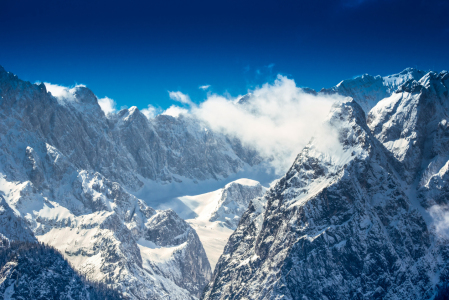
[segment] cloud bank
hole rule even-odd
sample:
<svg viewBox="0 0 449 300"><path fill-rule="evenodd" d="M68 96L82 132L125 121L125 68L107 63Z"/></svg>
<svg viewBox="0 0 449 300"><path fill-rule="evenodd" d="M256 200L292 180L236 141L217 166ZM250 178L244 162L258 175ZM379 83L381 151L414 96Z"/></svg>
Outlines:
<svg viewBox="0 0 449 300"><path fill-rule="evenodd" d="M79 84L72 87L67 87L55 84L44 82L47 90L49 92L56 98L57 98L60 103L63 103L67 101L75 101L75 97L74 95L76 88L81 87L86 87L85 85ZM112 99L107 96L103 98L97 98L98 103L101 108L106 115L117 112L116 106L116 102Z"/></svg>
<svg viewBox="0 0 449 300"><path fill-rule="evenodd" d="M173 100L180 102L184 104L190 105L194 105L189 96L179 91L169 91L169 97Z"/></svg>
<svg viewBox="0 0 449 300"><path fill-rule="evenodd" d="M149 104L147 107L147 108L141 110L142 113L149 119L151 119L155 117L159 114L159 110L153 106Z"/></svg>
<svg viewBox="0 0 449 300"><path fill-rule="evenodd" d="M197 107L192 107L191 113L208 124L212 130L221 132L225 134L239 138L243 144L254 148L264 157L272 159L271 163L279 174L284 173L291 165L297 155L313 136L325 136L330 139L329 128L323 127L333 102L343 98L338 96L316 96L305 93L301 88L297 87L295 81L279 75L273 84L266 84L252 91L249 98L243 104L238 102L241 96L235 98L216 95L209 95L207 99Z"/></svg>
<svg viewBox="0 0 449 300"><path fill-rule="evenodd" d="M74 100L74 89L78 87L85 87L85 85L80 84L76 85L72 88L46 82L44 82L44 84L48 92L49 92L55 97L59 100Z"/></svg>
<svg viewBox="0 0 449 300"><path fill-rule="evenodd" d="M172 105L166 110L161 114L164 115L169 115L174 117L178 117L181 114L187 114L189 111L187 109L179 107L180 106Z"/></svg>
<svg viewBox="0 0 449 300"><path fill-rule="evenodd" d="M116 111L116 102L112 99L108 97L103 97L105 98L100 98L98 99L98 103L105 114L107 115L110 113L115 113Z"/></svg>
<svg viewBox="0 0 449 300"><path fill-rule="evenodd" d="M184 106L172 105L164 111L151 105L140 111L150 120L160 114L176 117L182 114L187 114L204 121L210 129L239 139L246 146L257 150L261 156L269 160L277 173L282 175L289 168L297 155L314 136L314 145L321 147L326 152L335 150L338 144L332 130L324 125L332 104L343 97L338 96L310 95L297 86L294 80L278 75L276 80L270 84L266 84L251 91L247 95L234 97L228 94L222 95L208 93L207 98L198 105L194 104L188 95L178 91L169 91L169 97ZM47 88L54 96L65 98L73 96L69 88L46 83ZM106 114L117 112L115 100L107 97L98 99L99 105ZM199 88L207 89L208 85Z"/></svg>

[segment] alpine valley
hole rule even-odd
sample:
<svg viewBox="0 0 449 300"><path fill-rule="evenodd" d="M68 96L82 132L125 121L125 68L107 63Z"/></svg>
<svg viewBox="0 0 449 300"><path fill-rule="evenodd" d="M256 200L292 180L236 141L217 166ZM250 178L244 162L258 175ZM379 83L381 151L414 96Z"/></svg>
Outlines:
<svg viewBox="0 0 449 300"><path fill-rule="evenodd" d="M174 116L162 114L149 118L136 107L105 114L93 92L85 86L74 86L62 96L54 96L45 85L26 82L0 67L0 295L5 299L169 299L173 300L200 299L277 299L433 299L449 280L449 72L425 72L411 68L387 77L365 75L344 81L333 87L318 91L297 88L303 95L336 98L324 123L337 141L333 147L323 147L323 136L316 136L309 141L283 176L273 172L269 161L258 149L230 134L210 128L208 123L189 113ZM250 93L235 101L235 106L257 105L257 98Z"/></svg>

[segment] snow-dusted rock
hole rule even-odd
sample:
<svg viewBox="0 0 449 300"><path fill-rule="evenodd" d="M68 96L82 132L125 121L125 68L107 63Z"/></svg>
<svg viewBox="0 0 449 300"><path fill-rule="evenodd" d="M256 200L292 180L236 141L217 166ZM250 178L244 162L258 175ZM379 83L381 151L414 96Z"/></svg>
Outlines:
<svg viewBox="0 0 449 300"><path fill-rule="evenodd" d="M261 200L250 206L243 216L239 226L230 239L215 269L212 280L201 299L431 299L435 293L437 284L446 281L449 275L447 254L449 249L449 239L437 234L427 211L416 200L419 193L416 187L407 183L407 174L402 174L390 153L376 138L366 124L364 112L355 101L347 101L334 106L329 117L329 123L338 133L338 145L334 146L335 151L324 151L313 141L301 151L291 168Z"/></svg>
<svg viewBox="0 0 449 300"><path fill-rule="evenodd" d="M211 279L211 268L202 244L197 234L188 223L180 218L176 213L171 210L168 210L159 212L150 218L146 224L146 230L143 238L151 243L145 243L138 245L142 250L145 245L151 245L142 251L148 256L148 264L152 265L155 272L173 280L178 286L182 287L190 292L195 296L200 297L204 288L206 283ZM170 259L163 259L167 257Z"/></svg>
<svg viewBox="0 0 449 300"><path fill-rule="evenodd" d="M366 114L381 100L393 94L397 89L400 86L408 80L420 80L425 74L425 72L411 68L407 68L400 73L383 77L379 76L372 76L368 74L345 80L342 81L334 87L327 89L322 89L319 93L330 94L339 94L345 96L352 97L362 108Z"/></svg>
<svg viewBox="0 0 449 300"><path fill-rule="evenodd" d="M159 126L155 120L150 121L135 108L122 111L114 118L107 118L99 106L95 95L83 86L72 88L66 98L56 98L46 91L45 84L37 85L25 82L0 67L0 233L11 240L37 240L53 246L80 272L91 280L103 282L117 289L130 299L196 299L211 276L211 269L199 238L191 227L172 212L156 211L128 192L138 190L146 179L156 182L169 182L177 176L199 180L228 175L246 164L232 149L235 145L222 136L215 137L213 133L207 134L195 121L172 118ZM183 233L183 240L167 243L147 239L149 232L162 234L166 230ZM148 257L145 246L149 243L165 254L162 258ZM185 145L198 146L212 154L208 158L199 151L176 152ZM179 227L170 226L157 218L169 214ZM255 153L240 149L237 153L255 158ZM166 137L160 138L157 131L166 133ZM222 162L221 167L214 162ZM164 269L169 264L171 269Z"/></svg>
<svg viewBox="0 0 449 300"><path fill-rule="evenodd" d="M195 217L185 220L196 230L203 245L212 268L214 268L224 248L229 237L237 227L242 215L246 210L250 202L255 199L262 196L266 190L259 182L245 178L241 178L227 184L221 189L200 195L179 197L179 199L195 213Z"/></svg>
<svg viewBox="0 0 449 300"><path fill-rule="evenodd" d="M229 228L233 230L237 228L241 217L245 211L246 211L251 200L262 196L266 190L259 182L247 179L240 179L228 184L222 189L220 199L219 199L215 210L211 213L210 222L218 221L221 222Z"/></svg>
<svg viewBox="0 0 449 300"><path fill-rule="evenodd" d="M29 228L25 221L13 211L5 200L1 195L0 197L0 237L9 240L17 240L31 242L36 242L37 240L34 236L33 232Z"/></svg>
<svg viewBox="0 0 449 300"><path fill-rule="evenodd" d="M40 163L33 160L33 150L27 151L27 146L39 152L38 144L44 142L50 145L66 156L77 168L100 173L133 191L139 190L146 180L165 183L180 181L184 178L199 181L209 179L224 178L241 170L245 167L259 164L261 159L254 150L243 147L239 141L208 130L205 125L195 119L181 115L176 118L162 114L149 121L135 106L106 117L97 102L95 95L86 87L78 86L68 91L68 96L55 98L46 89L44 84L38 85L23 81L0 67L0 116L2 140L2 148L11 147L7 151L21 159L26 154L28 158L29 175L38 186L41 175L37 169ZM16 178L12 166L8 166L11 162L5 161L7 175L14 180L22 180L18 173Z"/></svg>
<svg viewBox="0 0 449 300"><path fill-rule="evenodd" d="M409 182L416 179L415 178L422 168L421 162L432 165L432 172L447 162L448 149L447 138L445 132L449 109L449 99L448 95L449 77L447 72L439 73L430 72L418 81L410 80L403 85L391 96L378 103L369 113L367 122L374 134L392 154ZM424 182L430 178L423 178Z"/></svg>

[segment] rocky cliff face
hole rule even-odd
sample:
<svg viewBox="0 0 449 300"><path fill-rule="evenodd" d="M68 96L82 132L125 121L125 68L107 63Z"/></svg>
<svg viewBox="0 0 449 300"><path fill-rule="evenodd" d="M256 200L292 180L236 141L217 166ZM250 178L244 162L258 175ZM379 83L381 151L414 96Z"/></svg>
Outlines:
<svg viewBox="0 0 449 300"><path fill-rule="evenodd" d="M248 207L251 200L262 196L266 190L260 183L246 179L241 179L227 184L222 190L215 209L211 214L209 221L213 222L217 221L221 222L230 229L235 230L240 222L241 217Z"/></svg>
<svg viewBox="0 0 449 300"><path fill-rule="evenodd" d="M367 74L351 79L344 80L334 87L326 89L322 89L319 93L330 94L339 94L343 96L347 96L353 98L362 108L366 114L381 100L393 94L397 89L400 86L409 80L419 80L426 74L424 71L408 68L399 73L383 77L379 76L372 76Z"/></svg>
<svg viewBox="0 0 449 300"><path fill-rule="evenodd" d="M191 196L185 196L178 199L196 214L186 220L196 231L203 245L212 268L214 268L224 248L229 237L237 227L243 214L252 200L262 196L266 190L258 181L242 178L226 184L223 188L208 193Z"/></svg>
<svg viewBox="0 0 449 300"><path fill-rule="evenodd" d="M215 269L212 281L206 289L203 299L431 299L435 294L437 285L449 279L448 259L449 241L444 231L446 225L438 223L445 212L440 209L436 218L435 205L446 205L446 167L449 151L445 136L447 109L447 73L428 73L418 81L411 79L398 88L395 94L377 104L368 117L369 128L362 108L353 100L334 105L329 117L328 124L338 132L338 142L333 151L323 151L319 144L313 141L303 149L286 175L260 199L251 203L234 234L230 238Z"/></svg>
<svg viewBox="0 0 449 300"><path fill-rule="evenodd" d="M28 146L37 151L45 142L60 151L77 168L93 172L98 172L134 191L142 187L144 179L165 183L181 181L185 178L199 181L214 178L223 178L239 171L245 166L258 164L262 161L255 151L242 147L240 142L209 130L197 120L182 116L175 118L163 114L149 121L136 107L123 110L107 118L101 109L94 94L86 87L78 86L70 90L66 98L56 98L47 92L44 84L37 85L23 81L0 67L0 114L3 151L7 151L18 159L23 159L24 155L31 155L25 150ZM14 168L5 157L3 162L5 166L4 170L11 180L25 180L13 172ZM42 174L31 169L27 175L39 186ZM27 163L30 168L32 163Z"/></svg>
<svg viewBox="0 0 449 300"><path fill-rule="evenodd" d="M144 249L145 244L139 246L148 257L148 264L152 265L153 269L164 277L172 279L177 285L189 291L195 296L200 297L205 285L211 279L211 268L202 244L195 230L175 213L171 210L167 210L154 215L147 223L147 228L144 234L144 238L151 243L145 243L150 246ZM150 259L159 255L159 257L167 256L172 251L170 260Z"/></svg>
<svg viewBox="0 0 449 300"><path fill-rule="evenodd" d="M10 240L37 240L53 246L82 274L91 280L103 282L122 292L126 299L165 299L169 294L171 299L196 299L212 274L205 252L194 230L171 211L156 211L126 190L138 190L146 179L161 183L186 178L198 180L226 176L246 163L232 150L235 145L224 137L197 131L201 126L194 121L181 118L163 117L151 122L135 108L121 111L116 117L107 119L98 104L95 95L85 87L70 89L70 97L56 98L47 92L44 85L36 85L22 81L12 74L0 69L0 221L0 233ZM191 139L211 156L191 149L179 153L184 146L193 147ZM178 239L162 232L180 232L183 238ZM239 155L254 155L240 149ZM161 239L153 240L153 234L159 234ZM173 222L165 223L167 215ZM215 161L223 163L221 167Z"/></svg>
<svg viewBox="0 0 449 300"><path fill-rule="evenodd" d="M0 237L0 294L2 298L6 300L19 299L68 299L91 300L104 300L123 299L119 292L107 288L106 284L90 282L74 270L58 251L51 247L40 243L32 242L22 242L12 241Z"/></svg>
<svg viewBox="0 0 449 300"><path fill-rule="evenodd" d="M30 242L38 242L34 235L32 231L28 227L26 221L21 218L14 211L8 204L4 198L0 195L0 236L7 240L12 240Z"/></svg>

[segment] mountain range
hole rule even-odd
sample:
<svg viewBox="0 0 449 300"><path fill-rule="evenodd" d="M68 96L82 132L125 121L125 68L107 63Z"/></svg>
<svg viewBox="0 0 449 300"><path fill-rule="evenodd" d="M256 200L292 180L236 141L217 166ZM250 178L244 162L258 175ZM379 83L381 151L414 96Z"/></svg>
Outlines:
<svg viewBox="0 0 449 300"><path fill-rule="evenodd" d="M388 81L379 77L364 76L341 83L331 91L344 87L345 94L353 96L345 101L335 103L327 119L328 124L338 132L338 144L335 151L325 152L312 140L299 154L289 171L262 197L252 202L226 246L202 299L433 299L438 287L448 280L448 227L447 169L449 149L447 128L449 73L429 73L408 79L393 92L378 102L365 116L365 111L354 99L376 99L365 95L356 83L360 82L368 90L374 85L386 88ZM414 70L408 69L401 74L414 74ZM365 110L370 102L365 101Z"/></svg>
<svg viewBox="0 0 449 300"><path fill-rule="evenodd" d="M315 95L340 95L348 98L334 103L325 122L337 137L335 145L324 149L319 137L314 137L299 154L286 174L269 184L241 178L242 174L257 180L267 169L267 161L258 152L235 137L211 130L206 123L186 113L176 117L161 115L149 119L135 106L110 115L103 112L94 93L84 86L75 86L66 97L54 97L43 84L33 84L22 80L0 67L0 232L5 245L15 242L31 244L44 243L62 255L57 267L62 282L76 282L77 299L89 294L86 281L95 282L127 299L432 299L448 279L449 229L448 199L449 123L449 73L422 72L409 68L400 73L384 77L365 75L343 81L334 87L318 91L304 88L303 93ZM20 263L28 265L32 262L10 256L0 271L0 291L5 299L33 299L18 276ZM29 275L34 282L50 282L41 271ZM236 105L256 100L248 93ZM58 292L61 300L71 293ZM68 284L62 284L59 291L70 288Z"/></svg>

